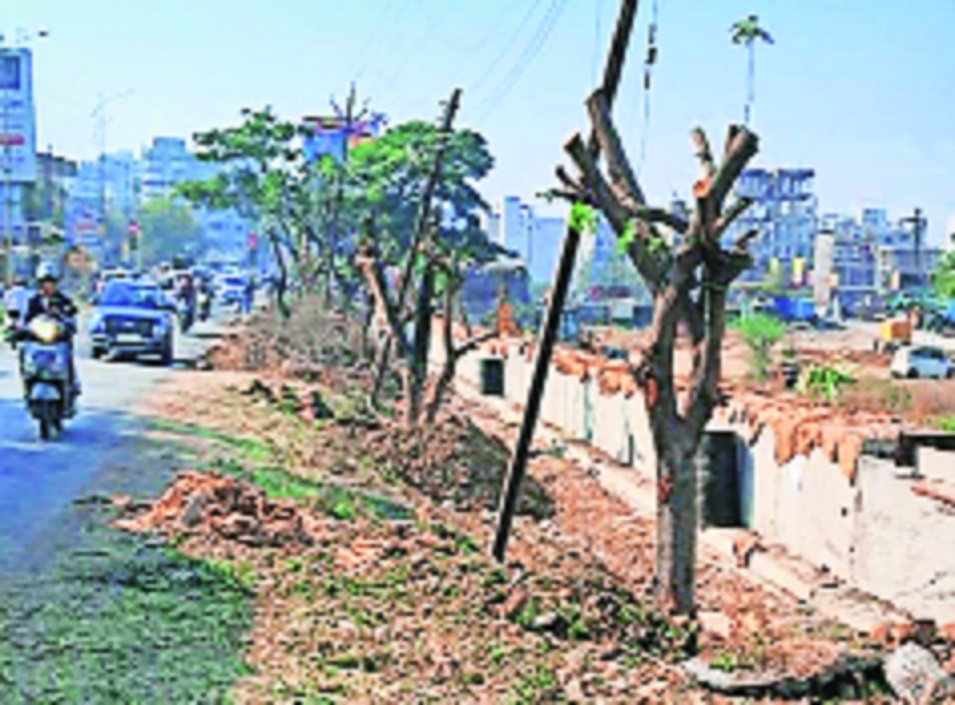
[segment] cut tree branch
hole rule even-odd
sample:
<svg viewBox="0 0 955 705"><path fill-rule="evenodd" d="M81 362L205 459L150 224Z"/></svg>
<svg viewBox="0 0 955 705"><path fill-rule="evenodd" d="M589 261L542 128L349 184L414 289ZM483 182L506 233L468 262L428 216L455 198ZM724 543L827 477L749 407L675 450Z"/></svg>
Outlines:
<svg viewBox="0 0 955 705"><path fill-rule="evenodd" d="M604 214L619 237L626 231L630 219L626 210L620 203L601 174L586 148L579 133L574 133L565 143L564 148L581 173L589 195L593 198L595 204ZM653 234L645 223L636 220L637 236L628 245L628 253L635 266L653 292L661 287L666 267L655 260L647 245Z"/></svg>
<svg viewBox="0 0 955 705"><path fill-rule="evenodd" d="M736 241L733 246L733 251L737 253L746 253L749 242L759 236L760 232L759 228L753 228L742 234Z"/></svg>
<svg viewBox="0 0 955 705"><path fill-rule="evenodd" d="M743 126L735 135L727 150L727 155L714 177L708 196L712 201L717 213L721 209L726 197L736 180L749 162L758 151L758 137Z"/></svg>
<svg viewBox="0 0 955 705"><path fill-rule="evenodd" d="M619 198L629 207L639 207L646 203L645 197L626 156L619 136L612 122L609 103L603 90L598 88L587 101L587 106L594 132L607 163L610 179Z"/></svg>
<svg viewBox="0 0 955 705"><path fill-rule="evenodd" d="M695 149L695 154L701 164L703 179L711 182L717 170L708 139L703 128L697 127L692 130L691 136Z"/></svg>
<svg viewBox="0 0 955 705"><path fill-rule="evenodd" d="M733 222L749 208L753 204L755 199L748 197L741 197L734 202L730 208L723 213L714 225L710 237L717 241L723 233L731 226Z"/></svg>
<svg viewBox="0 0 955 705"><path fill-rule="evenodd" d="M685 220L661 208L641 206L635 209L634 216L640 220L647 223L661 223L681 234L685 234L689 228L689 223Z"/></svg>

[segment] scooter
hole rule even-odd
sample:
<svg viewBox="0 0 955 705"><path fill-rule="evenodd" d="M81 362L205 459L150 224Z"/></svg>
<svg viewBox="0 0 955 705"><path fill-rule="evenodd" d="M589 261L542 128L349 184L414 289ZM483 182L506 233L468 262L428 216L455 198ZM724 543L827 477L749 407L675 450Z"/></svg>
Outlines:
<svg viewBox="0 0 955 705"><path fill-rule="evenodd" d="M25 399L30 414L37 421L40 440L50 440L61 432L64 420L75 415L75 403L73 386L70 377L72 351L69 340L75 328L69 321L65 323L49 316L37 316L18 335L22 342L20 353L21 372L25 389Z"/></svg>

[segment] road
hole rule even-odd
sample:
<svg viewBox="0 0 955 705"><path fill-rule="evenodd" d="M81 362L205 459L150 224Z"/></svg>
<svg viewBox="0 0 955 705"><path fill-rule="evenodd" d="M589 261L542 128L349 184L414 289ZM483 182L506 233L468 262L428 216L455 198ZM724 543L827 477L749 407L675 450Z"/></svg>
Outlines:
<svg viewBox="0 0 955 705"><path fill-rule="evenodd" d="M138 431L143 423L132 414L135 404L156 384L175 371L147 362L104 362L91 360L82 332L78 341L78 372L84 388L77 417L68 423L62 436L52 443L38 442L35 422L28 416L22 401L22 390L14 352L5 345L0 353L0 582L6 575L21 574L23 568L43 561L47 547L57 543L65 530L60 521L65 511L76 499L93 494L115 491L115 484L136 486L136 480L142 480L141 489L159 489L149 485L150 478L115 477L118 468L123 468L127 474L134 472ZM194 360L214 336L216 328L210 324L196 330L199 335L180 337L176 342L177 365Z"/></svg>

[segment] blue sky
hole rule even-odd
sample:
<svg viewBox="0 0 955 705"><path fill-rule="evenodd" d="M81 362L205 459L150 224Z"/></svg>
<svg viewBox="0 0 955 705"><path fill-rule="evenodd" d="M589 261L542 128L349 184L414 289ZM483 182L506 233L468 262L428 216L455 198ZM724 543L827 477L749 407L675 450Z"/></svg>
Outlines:
<svg viewBox="0 0 955 705"><path fill-rule="evenodd" d="M134 88L133 94L109 106L108 149L139 149L154 135L188 135L196 130L235 122L240 108L270 104L287 118L326 112L330 97L344 98L350 81L394 122L414 117L437 118L440 102L455 85L464 89L459 123L484 132L498 161L483 190L493 200L508 192L528 197L552 184L553 167L564 160L560 148L567 133L588 127L582 103L597 78L619 6L615 0L198 0L6 0L2 30L47 28L50 37L33 42L40 144L81 159L96 155L91 112L101 91L108 95ZM775 46L759 46L753 126L762 138L757 164L768 167L814 167L821 211L853 212L866 205L885 206L895 218L920 205L930 218L930 239L941 239L955 206L955 0L919 0L910 4L880 0L657 0L659 56L650 97L650 122L643 123L642 65L653 1L643 0L615 113L649 197L667 201L675 190L685 195L697 171L687 139L690 128L699 123L720 139L728 122L742 119L746 63L745 51L729 43L728 26L753 11L776 38ZM562 9L548 33L549 9L554 3Z"/></svg>

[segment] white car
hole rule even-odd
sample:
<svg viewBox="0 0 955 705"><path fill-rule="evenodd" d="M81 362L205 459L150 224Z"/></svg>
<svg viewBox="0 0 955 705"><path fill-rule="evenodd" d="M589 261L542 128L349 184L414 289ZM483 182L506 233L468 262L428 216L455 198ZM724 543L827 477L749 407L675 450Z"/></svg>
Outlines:
<svg viewBox="0 0 955 705"><path fill-rule="evenodd" d="M955 366L945 351L940 348L931 346L917 346L915 347L903 347L896 352L890 366L890 372L895 377L918 378L947 378L955 376Z"/></svg>

